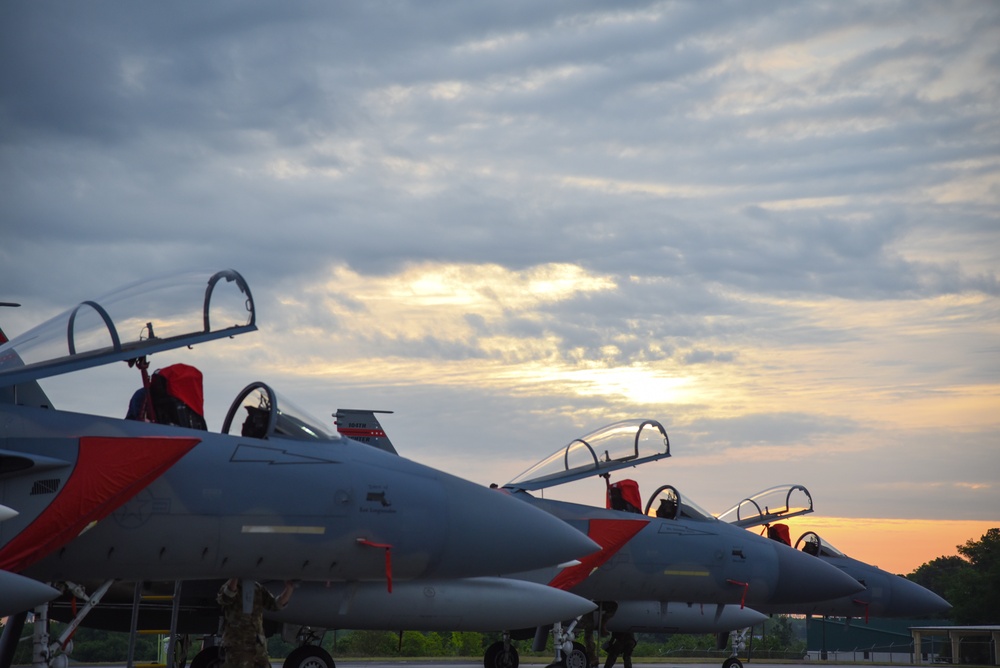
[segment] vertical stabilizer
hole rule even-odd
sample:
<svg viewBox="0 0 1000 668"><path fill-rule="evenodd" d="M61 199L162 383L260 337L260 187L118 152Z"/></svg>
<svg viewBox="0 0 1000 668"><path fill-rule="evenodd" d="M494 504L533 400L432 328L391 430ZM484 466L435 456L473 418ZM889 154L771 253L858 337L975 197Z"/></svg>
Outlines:
<svg viewBox="0 0 1000 668"><path fill-rule="evenodd" d="M37 381L30 381L14 386L0 387L0 403L6 403L51 408L51 403ZM0 326L0 347L10 341ZM0 307L17 307L21 304L8 302L0 302ZM9 354L16 355L12 350Z"/></svg>
<svg viewBox="0 0 1000 668"><path fill-rule="evenodd" d="M361 442L394 454L398 454L374 413L392 414L392 411L360 409L338 409L334 415L338 433L353 440Z"/></svg>

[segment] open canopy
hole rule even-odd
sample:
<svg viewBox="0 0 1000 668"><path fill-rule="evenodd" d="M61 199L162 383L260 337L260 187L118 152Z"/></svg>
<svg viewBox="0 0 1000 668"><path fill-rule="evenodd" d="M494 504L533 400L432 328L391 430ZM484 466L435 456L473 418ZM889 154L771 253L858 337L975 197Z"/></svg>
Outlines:
<svg viewBox="0 0 1000 668"><path fill-rule="evenodd" d="M745 528L764 525L779 520L795 517L813 512L813 503L810 492L802 485L782 485L767 489L743 500L718 516L720 520Z"/></svg>
<svg viewBox="0 0 1000 668"><path fill-rule="evenodd" d="M504 486L509 489L538 490L660 459L670 456L669 441L666 431L658 421L649 419L633 419L619 422L603 427L566 445Z"/></svg>
<svg viewBox="0 0 1000 668"><path fill-rule="evenodd" d="M88 300L0 346L0 388L123 360L129 360L153 353L256 330L254 304L249 288L241 275L232 269L213 272L193 272L139 282L94 300Z"/></svg>

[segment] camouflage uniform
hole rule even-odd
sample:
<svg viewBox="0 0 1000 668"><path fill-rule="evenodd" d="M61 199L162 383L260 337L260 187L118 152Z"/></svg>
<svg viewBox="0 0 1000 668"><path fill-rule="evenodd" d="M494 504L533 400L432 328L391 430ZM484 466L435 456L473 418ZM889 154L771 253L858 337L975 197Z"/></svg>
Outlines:
<svg viewBox="0 0 1000 668"><path fill-rule="evenodd" d="M222 643L224 658L223 668L270 668L270 662L267 651L266 640L263 631L263 612L281 609L275 597L259 583L255 583L255 591L252 611L244 614L243 607L242 583L238 584L235 592L231 591L226 582L220 589L217 600L221 607L224 620Z"/></svg>

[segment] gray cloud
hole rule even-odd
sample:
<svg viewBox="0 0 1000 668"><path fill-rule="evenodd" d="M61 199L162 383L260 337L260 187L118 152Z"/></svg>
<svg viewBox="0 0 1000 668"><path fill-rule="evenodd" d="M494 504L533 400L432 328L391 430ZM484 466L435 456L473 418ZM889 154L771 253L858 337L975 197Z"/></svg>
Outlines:
<svg viewBox="0 0 1000 668"><path fill-rule="evenodd" d="M897 403L977 394L997 381L998 236L1000 8L992 3L931 2L743 3L395 2L357 4L67 5L45 2L5 4L0 11L0 298L27 305L1 314L5 331L15 333L57 310L143 275L196 266L235 266L253 285L266 336L256 353L266 362L297 356L344 365L370 358L518 363L556 361L570 368L648 366L662 374L725 370L763 387L818 372L797 358L761 372L758 351L813 351L825 376L804 379L811 389L843 384ZM583 432L640 410L616 393L543 395L513 380L507 389L432 385L413 392L404 376L338 384L346 396L397 409L400 434L421 454L442 461L474 440L491 452L539 457ZM377 305L328 283L332 267L345 266L372 280L424 263L498 265L513 273L552 263L568 263L613 280L616 289L581 293L488 317L472 308L460 320L471 333L387 331L350 325L382 317ZM817 444L863 436L895 481L927 480L917 469L940 469L929 440L906 473L890 463L911 456L886 426L830 408L751 406L743 416L723 420L706 404L661 402L640 409L667 412L678 423L677 441L711 457L751 442L828 457ZM980 423L957 438L949 481L955 485L998 462L982 445L996 440ZM553 341L554 350L488 350L483 341L495 337ZM331 383L289 370L278 376L321 402ZM888 512L910 517L913 498L880 498ZM973 497L956 485L953 507L966 514ZM840 512L867 512L859 501L839 495ZM939 438L952 433L947 417L932 430ZM877 487L877 475L862 473L857 484ZM857 469L838 461L843 476Z"/></svg>

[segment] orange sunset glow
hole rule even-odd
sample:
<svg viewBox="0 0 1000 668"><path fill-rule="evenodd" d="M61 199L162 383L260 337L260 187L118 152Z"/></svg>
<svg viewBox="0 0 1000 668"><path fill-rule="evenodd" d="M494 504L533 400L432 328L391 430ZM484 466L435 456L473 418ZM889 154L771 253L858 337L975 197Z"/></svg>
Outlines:
<svg viewBox="0 0 1000 668"><path fill-rule="evenodd" d="M977 541L991 528L1000 526L1000 521L892 519L868 518L837 518L808 516L787 520L793 542L805 531L814 531L824 540L849 556L895 574L907 575L920 566L938 557L959 556L956 546L963 545L970 540Z"/></svg>

